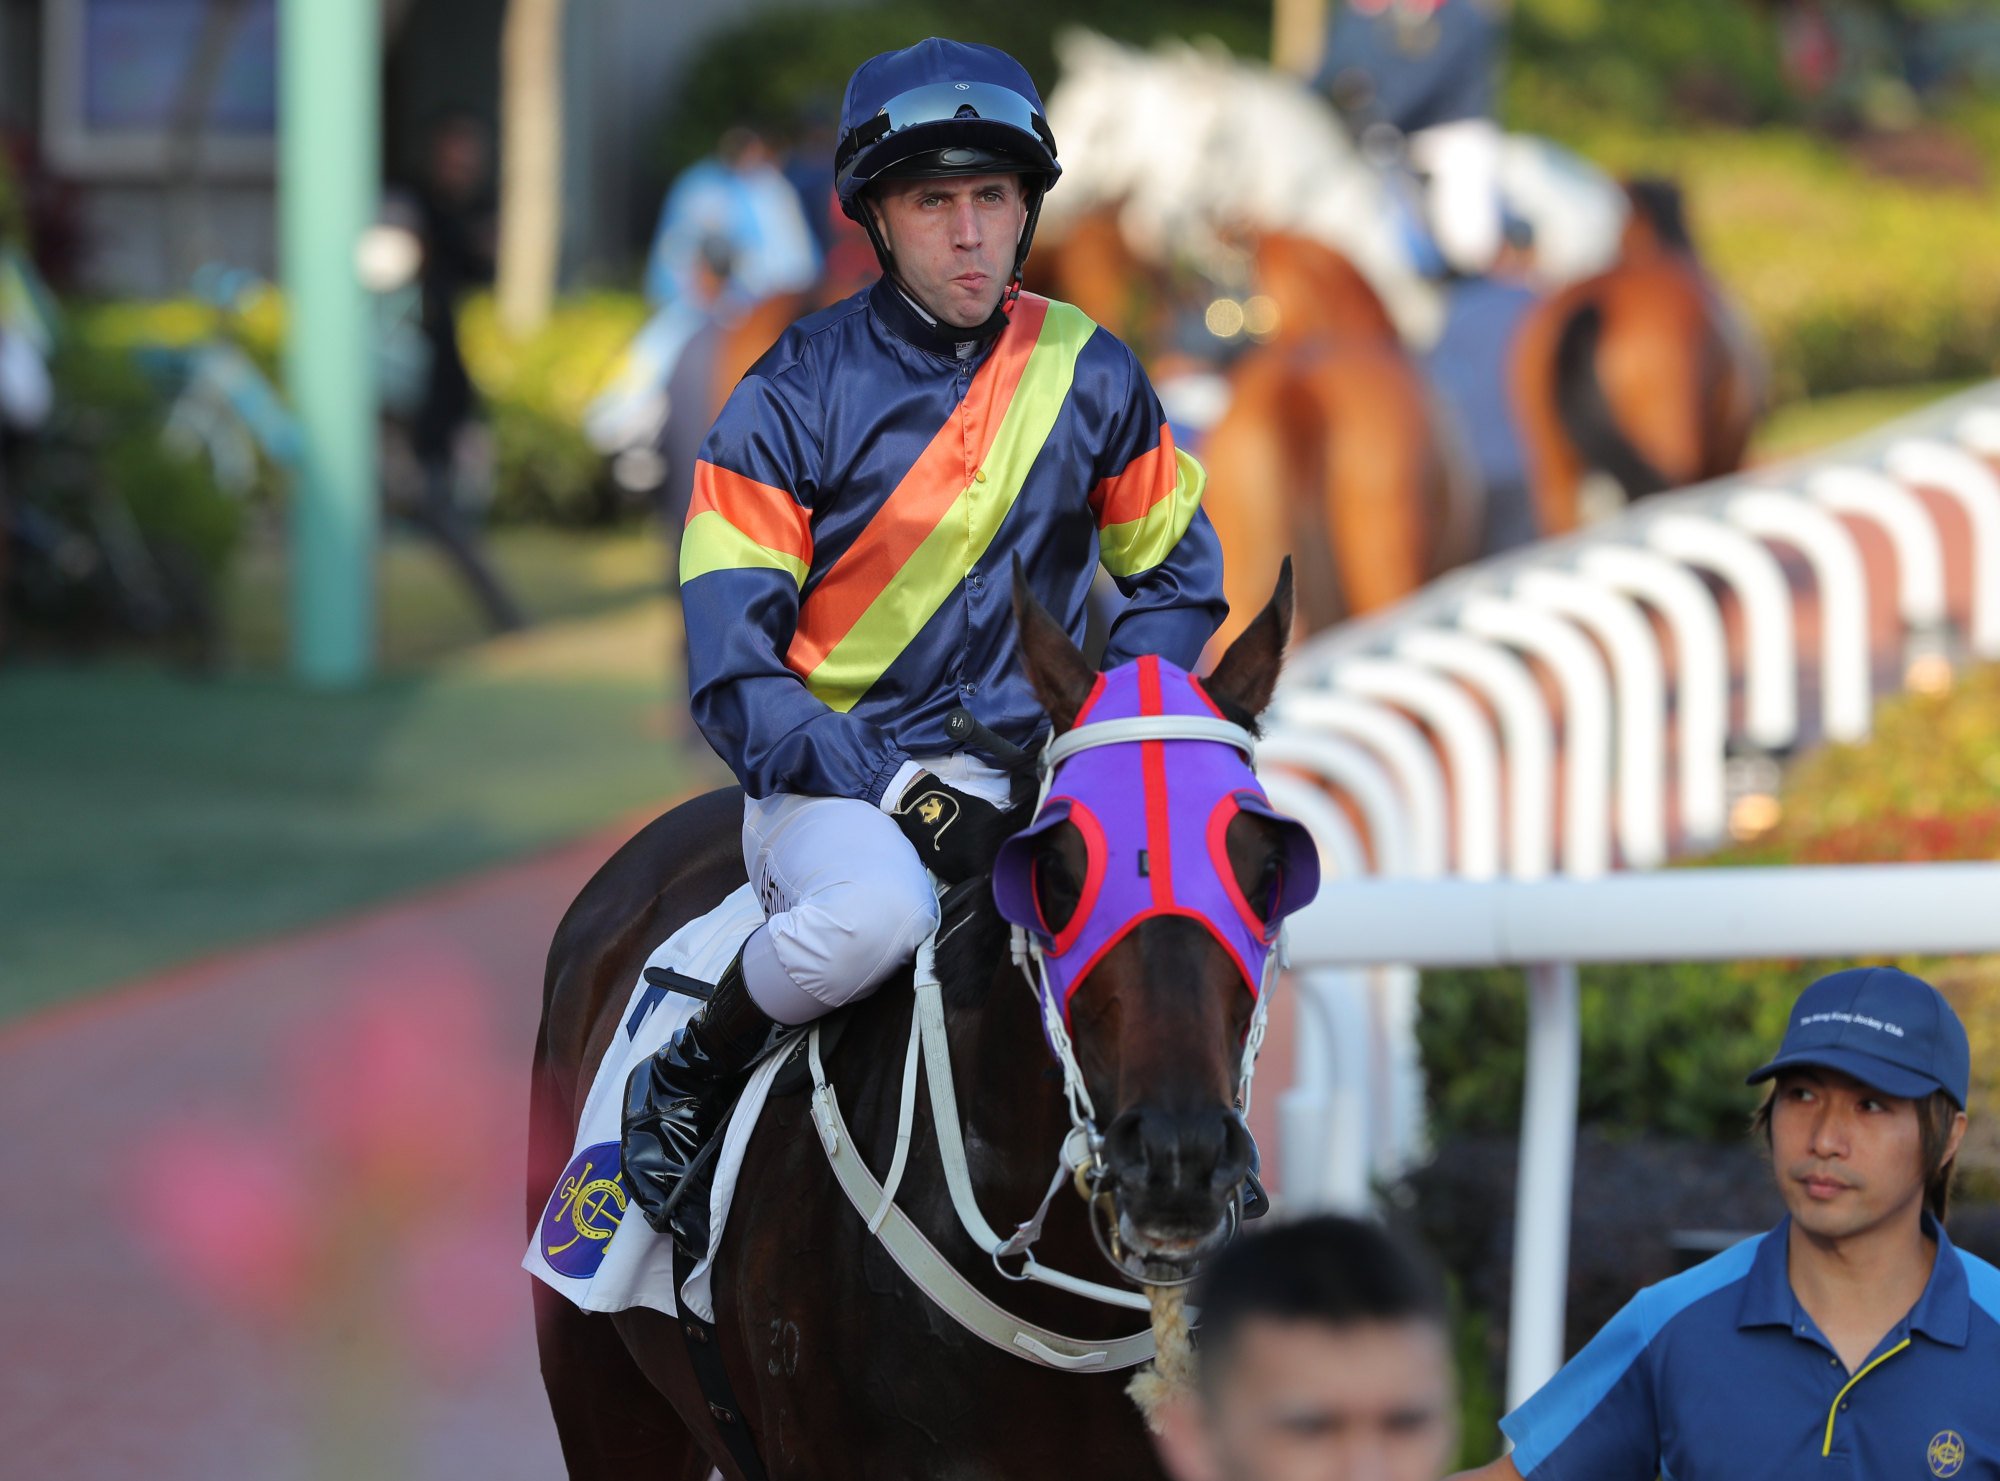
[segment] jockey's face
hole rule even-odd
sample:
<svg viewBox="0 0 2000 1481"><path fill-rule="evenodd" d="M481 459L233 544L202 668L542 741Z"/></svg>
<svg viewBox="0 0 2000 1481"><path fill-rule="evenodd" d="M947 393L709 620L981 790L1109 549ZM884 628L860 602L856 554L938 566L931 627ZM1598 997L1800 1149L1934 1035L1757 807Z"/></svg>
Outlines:
<svg viewBox="0 0 2000 1481"><path fill-rule="evenodd" d="M985 322L993 313L1007 285L1026 215L1026 204L1018 175L997 174L937 179L886 180L874 187L872 205L902 284L926 309L953 328L971 329Z"/></svg>

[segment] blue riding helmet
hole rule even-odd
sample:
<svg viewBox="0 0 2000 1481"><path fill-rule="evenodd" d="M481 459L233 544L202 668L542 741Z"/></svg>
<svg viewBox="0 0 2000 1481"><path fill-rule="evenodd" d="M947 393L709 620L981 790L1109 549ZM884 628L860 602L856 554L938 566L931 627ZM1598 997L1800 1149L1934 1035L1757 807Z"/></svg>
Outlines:
<svg viewBox="0 0 2000 1481"><path fill-rule="evenodd" d="M1038 92L1025 69L1008 54L984 45L931 37L905 49L875 56L857 68L845 92L835 167L837 191L847 214L860 220L858 197L867 185L926 155L940 156L911 171L925 176L1015 171L1038 176L1043 191L1061 174L1054 142Z"/></svg>
<svg viewBox="0 0 2000 1481"><path fill-rule="evenodd" d="M994 47L933 37L898 51L880 54L863 63L850 79L841 108L841 136L835 159L836 188L844 213L864 226L886 271L891 257L860 197L871 182L887 178L930 178L1003 173L1021 174L1029 212L1017 250L1013 276L1018 283L1033 235L1043 194L1062 173L1042 102L1025 68Z"/></svg>

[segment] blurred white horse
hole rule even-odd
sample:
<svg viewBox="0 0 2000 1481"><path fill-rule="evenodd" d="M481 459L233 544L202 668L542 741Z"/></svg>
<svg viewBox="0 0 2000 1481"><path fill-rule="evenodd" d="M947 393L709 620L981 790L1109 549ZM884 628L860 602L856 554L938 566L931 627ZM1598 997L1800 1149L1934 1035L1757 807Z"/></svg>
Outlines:
<svg viewBox="0 0 2000 1481"><path fill-rule="evenodd" d="M1408 343L1420 347L1434 340L1443 314L1439 292L1418 268L1411 243L1422 214L1413 183L1395 167L1365 159L1329 104L1297 78L1236 58L1217 43L1165 42L1147 52L1074 28L1057 39L1061 77L1048 98L1049 120L1064 161L1063 189L1051 193L1043 216L1053 234L1096 207L1116 205L1121 233L1135 254L1158 265L1179 257L1212 272L1235 258L1224 234L1281 230L1319 240L1343 254L1375 287ZM1506 207L1533 231L1535 275L1548 288L1600 271L1615 258L1627 207L1616 183L1575 155L1537 137L1513 135L1504 146L1501 180Z"/></svg>

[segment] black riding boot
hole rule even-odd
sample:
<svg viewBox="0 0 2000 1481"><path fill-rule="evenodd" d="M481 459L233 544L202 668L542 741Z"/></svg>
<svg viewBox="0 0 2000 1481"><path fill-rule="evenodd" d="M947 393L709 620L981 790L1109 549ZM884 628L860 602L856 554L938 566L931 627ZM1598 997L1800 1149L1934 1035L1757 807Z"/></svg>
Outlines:
<svg viewBox="0 0 2000 1481"><path fill-rule="evenodd" d="M685 1253L698 1260L709 1247L709 1209L703 1197L677 1198L701 1151L714 1137L751 1067L785 1030L755 1005L745 986L740 953L724 971L709 1000L666 1046L633 1070L626 1088L621 1149L626 1185L648 1223L659 1233L670 1234Z"/></svg>

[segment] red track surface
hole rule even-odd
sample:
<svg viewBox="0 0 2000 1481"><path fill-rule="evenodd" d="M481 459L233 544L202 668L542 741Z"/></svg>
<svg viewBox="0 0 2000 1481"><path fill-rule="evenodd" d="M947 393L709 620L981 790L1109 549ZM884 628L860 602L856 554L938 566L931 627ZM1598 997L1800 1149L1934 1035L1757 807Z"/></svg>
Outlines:
<svg viewBox="0 0 2000 1481"><path fill-rule="evenodd" d="M0 1452L6 1475L62 1481L324 1478L551 1478L562 1468L537 1376L521 1255L525 1090L547 941L573 894L630 830L626 827L340 924L206 962L0 1030L0 1124L8 1131L0 1205L0 1309L8 1353L0 1372ZM1270 1149L1272 1108L1290 1076L1289 993L1278 997L1257 1096L1257 1133Z"/></svg>

